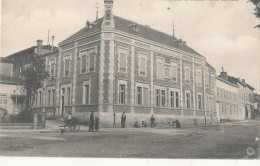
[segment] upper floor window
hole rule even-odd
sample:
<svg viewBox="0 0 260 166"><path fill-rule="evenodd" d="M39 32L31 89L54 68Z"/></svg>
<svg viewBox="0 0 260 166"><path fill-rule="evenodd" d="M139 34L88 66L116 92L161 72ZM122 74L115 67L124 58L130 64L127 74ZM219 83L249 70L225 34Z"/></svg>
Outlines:
<svg viewBox="0 0 260 166"><path fill-rule="evenodd" d="M186 64L185 69L185 74L184 72L185 78L185 83L188 84L190 83L190 66L187 66Z"/></svg>
<svg viewBox="0 0 260 166"><path fill-rule="evenodd" d="M178 66L177 62L171 62L171 70L172 74L171 72L172 75L172 79L173 81L177 81L177 66Z"/></svg>
<svg viewBox="0 0 260 166"><path fill-rule="evenodd" d="M209 75L207 71L205 71L205 84L206 88L209 88Z"/></svg>
<svg viewBox="0 0 260 166"><path fill-rule="evenodd" d="M146 54L140 53L139 54L139 74L145 76L147 73L147 59L148 59Z"/></svg>
<svg viewBox="0 0 260 166"><path fill-rule="evenodd" d="M95 49L93 48L85 51L80 52L81 61L80 64L80 72L83 73L95 71L95 64L96 58L95 54L96 56Z"/></svg>
<svg viewBox="0 0 260 166"><path fill-rule="evenodd" d="M160 58L157 58L157 78L160 79L164 79L164 68L163 63L164 65L164 60Z"/></svg>
<svg viewBox="0 0 260 166"><path fill-rule="evenodd" d="M56 64L55 59L51 59L49 62L50 66L50 74L54 79L55 77L56 73L55 75L56 71Z"/></svg>
<svg viewBox="0 0 260 166"><path fill-rule="evenodd" d="M119 71L124 72L126 72L127 68L127 50L125 49L119 49Z"/></svg>
<svg viewBox="0 0 260 166"><path fill-rule="evenodd" d="M63 58L64 62L64 77L68 77L70 75L70 71L71 59L70 55L66 55L68 56L64 56L64 60Z"/></svg>
<svg viewBox="0 0 260 166"><path fill-rule="evenodd" d="M196 71L196 82L197 86L202 86L202 73L200 68L197 68Z"/></svg>

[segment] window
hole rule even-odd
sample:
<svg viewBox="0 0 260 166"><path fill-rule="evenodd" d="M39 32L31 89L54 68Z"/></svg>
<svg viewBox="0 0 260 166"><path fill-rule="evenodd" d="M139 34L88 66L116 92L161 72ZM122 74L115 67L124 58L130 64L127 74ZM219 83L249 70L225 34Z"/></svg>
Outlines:
<svg viewBox="0 0 260 166"><path fill-rule="evenodd" d="M205 74L205 85L207 89L209 86L209 75L207 71Z"/></svg>
<svg viewBox="0 0 260 166"><path fill-rule="evenodd" d="M145 54L139 53L139 74L145 76L147 72L147 55Z"/></svg>
<svg viewBox="0 0 260 166"><path fill-rule="evenodd" d="M81 68L80 66L80 72L83 73L95 71L95 58L96 60L95 54L96 56L95 51L95 49L94 48L84 51L80 52L81 61L80 64Z"/></svg>
<svg viewBox="0 0 260 166"><path fill-rule="evenodd" d="M175 99L176 103L175 101L176 107L177 108L179 108L179 92L175 92Z"/></svg>
<svg viewBox="0 0 260 166"><path fill-rule="evenodd" d="M172 74L171 72L172 79L173 81L177 81L177 62L171 62L171 70Z"/></svg>
<svg viewBox="0 0 260 166"><path fill-rule="evenodd" d="M51 104L51 90L48 90L48 95L47 102L48 100L47 106L50 106Z"/></svg>
<svg viewBox="0 0 260 166"><path fill-rule="evenodd" d="M137 87L137 103L138 105L142 105L142 88L141 87Z"/></svg>
<svg viewBox="0 0 260 166"><path fill-rule="evenodd" d="M64 96L64 105L71 105L71 85L69 84L67 85L62 85L62 89L61 93L63 93L60 95Z"/></svg>
<svg viewBox="0 0 260 166"><path fill-rule="evenodd" d="M82 55L81 60L81 64L82 62L81 67L81 73L85 73L86 71L87 64L86 66L87 62L86 63L87 59L87 55Z"/></svg>
<svg viewBox="0 0 260 166"><path fill-rule="evenodd" d="M119 104L125 104L125 85L121 84L119 86Z"/></svg>
<svg viewBox="0 0 260 166"><path fill-rule="evenodd" d="M38 104L38 92L36 92L35 95L35 105L37 108Z"/></svg>
<svg viewBox="0 0 260 166"><path fill-rule="evenodd" d="M156 106L160 106L160 90L158 89L155 90L156 98Z"/></svg>
<svg viewBox="0 0 260 166"><path fill-rule="evenodd" d="M55 89L52 89L52 106L53 106L57 105L55 103L56 92L55 94Z"/></svg>
<svg viewBox="0 0 260 166"><path fill-rule="evenodd" d="M179 90L170 90L169 93L169 107L174 108L178 108L179 106Z"/></svg>
<svg viewBox="0 0 260 166"><path fill-rule="evenodd" d="M90 72L95 70L94 66L95 68L95 53L94 52L90 52L89 57L89 72Z"/></svg>
<svg viewBox="0 0 260 166"><path fill-rule="evenodd" d="M173 109L174 105L174 91L170 91L170 107L172 107Z"/></svg>
<svg viewBox="0 0 260 166"><path fill-rule="evenodd" d="M56 64L55 59L53 59L49 61L50 67L50 75L54 78L55 78Z"/></svg>
<svg viewBox="0 0 260 166"><path fill-rule="evenodd" d="M42 104L42 93L43 92L39 91L39 105L41 108Z"/></svg>
<svg viewBox="0 0 260 166"><path fill-rule="evenodd" d="M164 79L164 67L163 65L164 61L163 63L164 60L160 58L157 58L157 78L160 79Z"/></svg>
<svg viewBox="0 0 260 166"><path fill-rule="evenodd" d="M71 105L71 88L69 87L67 87L67 105Z"/></svg>
<svg viewBox="0 0 260 166"><path fill-rule="evenodd" d="M137 88L137 105L148 106L148 88L141 85L140 84Z"/></svg>
<svg viewBox="0 0 260 166"><path fill-rule="evenodd" d="M197 97L197 104L199 111L202 107L202 98L201 94L198 94Z"/></svg>
<svg viewBox="0 0 260 166"><path fill-rule="evenodd" d="M197 68L199 69L196 69L196 84L197 86L201 86L202 84L202 74L201 69Z"/></svg>
<svg viewBox="0 0 260 166"><path fill-rule="evenodd" d="M165 107L165 90L161 90L161 106Z"/></svg>
<svg viewBox="0 0 260 166"><path fill-rule="evenodd" d="M85 84L84 87L84 94L83 98L84 100L84 104L90 104L90 100L89 102L90 98L90 85L89 84Z"/></svg>
<svg viewBox="0 0 260 166"><path fill-rule="evenodd" d="M190 92L185 92L185 104L186 108L190 109Z"/></svg>
<svg viewBox="0 0 260 166"><path fill-rule="evenodd" d="M220 90L221 89L217 88L217 96L220 96Z"/></svg>
<svg viewBox="0 0 260 166"><path fill-rule="evenodd" d="M170 76L170 71L169 67L165 67L165 78L169 78Z"/></svg>
<svg viewBox="0 0 260 166"><path fill-rule="evenodd" d="M185 83L188 84L190 83L190 67L189 66L185 66L185 74L184 72L185 76Z"/></svg>
<svg viewBox="0 0 260 166"><path fill-rule="evenodd" d="M66 61L65 59L64 72L64 76L67 77L69 76L70 65L70 61L68 58Z"/></svg>
<svg viewBox="0 0 260 166"><path fill-rule="evenodd" d="M127 50L125 49L119 49L119 71L124 72L126 72L127 62Z"/></svg>

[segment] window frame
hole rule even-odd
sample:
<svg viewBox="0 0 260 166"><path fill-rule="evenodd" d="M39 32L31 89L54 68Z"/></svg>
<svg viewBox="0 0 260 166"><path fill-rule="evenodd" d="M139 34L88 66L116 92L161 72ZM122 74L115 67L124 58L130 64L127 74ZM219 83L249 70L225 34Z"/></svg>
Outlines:
<svg viewBox="0 0 260 166"><path fill-rule="evenodd" d="M191 69L190 65L186 64L184 66L184 76L185 84L191 84L191 74L190 71L191 73ZM186 74L186 70L188 70L188 76L186 76L187 72ZM188 77L188 81L187 79Z"/></svg>
<svg viewBox="0 0 260 166"><path fill-rule="evenodd" d="M138 61L139 67L138 68L138 72L140 76L147 76L148 71L147 73L148 61L148 54L143 52L138 52ZM141 74L142 70L141 72L141 65L140 67L141 63L140 62L142 58L143 58L145 62L144 67L145 69L144 74Z"/></svg>
<svg viewBox="0 0 260 166"><path fill-rule="evenodd" d="M118 101L117 99L118 104L122 105L126 105L127 101L127 82L123 80L119 80L118 83ZM124 85L124 99L123 97L124 101L125 102L121 103L121 94L122 93L120 87L120 85Z"/></svg>
<svg viewBox="0 0 260 166"><path fill-rule="evenodd" d="M94 47L90 47L86 49L82 50L79 51L80 63L80 72L78 73L82 74L94 72L96 72L96 62L97 48L95 45ZM90 71L90 55L91 55L94 54L94 67L93 71ZM82 57L85 56L86 56L86 67L85 72L82 72L83 63L82 62ZM94 50L93 51L93 52L90 51Z"/></svg>
<svg viewBox="0 0 260 166"><path fill-rule="evenodd" d="M149 106L150 101L149 92L149 85L147 84L140 83L136 83L136 89L135 87L136 93L136 105L141 106ZM138 102L138 88L141 88L140 99L141 97L140 105ZM147 95L146 93L147 97L147 104L145 101L145 90L143 89L147 89Z"/></svg>
<svg viewBox="0 0 260 166"><path fill-rule="evenodd" d="M83 95L82 102L84 105L88 105L92 103L90 103L91 89L91 81L84 81L83 84ZM89 87L88 98L88 103L86 103L86 88L87 84L89 86L88 89Z"/></svg>
<svg viewBox="0 0 260 166"><path fill-rule="evenodd" d="M70 77L71 70L70 72L71 68L71 54L67 54L63 56L63 65L64 63L63 67L64 65L63 73L63 77ZM67 59L69 62L69 67L68 72L68 76L66 76L66 63Z"/></svg>
<svg viewBox="0 0 260 166"><path fill-rule="evenodd" d="M191 91L187 90L185 90L185 108L187 109L191 109ZM189 99L188 101L187 94L189 94ZM187 104L187 102L188 102L188 103ZM188 106L189 106L189 107L188 108Z"/></svg>
<svg viewBox="0 0 260 166"><path fill-rule="evenodd" d="M129 49L127 48L122 47L118 47L118 72L127 73L128 69L127 71L127 62L129 51ZM120 64L121 60L121 54L125 54L126 58L125 59L125 63L126 67L125 65L125 71L121 71L121 62Z"/></svg>
<svg viewBox="0 0 260 166"><path fill-rule="evenodd" d="M173 82L177 82L178 80L178 62L176 61L171 61L170 74L171 79ZM176 78L174 78L174 74L173 67L175 67Z"/></svg>
<svg viewBox="0 0 260 166"><path fill-rule="evenodd" d="M180 108L180 102L179 104L180 100L180 89L173 88L169 88L168 98L169 104L169 108ZM173 92L173 107L172 104L172 99L171 92ZM178 96L176 96L176 93L178 93Z"/></svg>

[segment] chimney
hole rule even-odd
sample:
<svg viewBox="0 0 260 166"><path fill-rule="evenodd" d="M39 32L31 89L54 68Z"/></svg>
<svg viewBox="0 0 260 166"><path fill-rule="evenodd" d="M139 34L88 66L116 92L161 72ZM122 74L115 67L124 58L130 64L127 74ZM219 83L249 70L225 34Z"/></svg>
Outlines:
<svg viewBox="0 0 260 166"><path fill-rule="evenodd" d="M54 45L54 36L52 36L52 45L51 50L53 53Z"/></svg>
<svg viewBox="0 0 260 166"><path fill-rule="evenodd" d="M245 79L242 79L242 83L246 84L245 83Z"/></svg>
<svg viewBox="0 0 260 166"><path fill-rule="evenodd" d="M41 39L37 40L37 54L40 55L42 50L42 46L43 40L39 40Z"/></svg>
<svg viewBox="0 0 260 166"><path fill-rule="evenodd" d="M222 70L220 74L220 77L225 80L228 80L228 77L227 72L224 72L224 68L222 66Z"/></svg>

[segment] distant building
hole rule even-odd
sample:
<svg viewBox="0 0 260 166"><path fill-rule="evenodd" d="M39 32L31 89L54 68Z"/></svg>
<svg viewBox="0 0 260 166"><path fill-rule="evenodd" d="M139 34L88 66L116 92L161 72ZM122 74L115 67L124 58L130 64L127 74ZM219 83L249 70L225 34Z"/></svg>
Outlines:
<svg viewBox="0 0 260 166"><path fill-rule="evenodd" d="M254 116L253 114L252 118L259 117L260 117L260 94L254 93L253 106L254 104Z"/></svg>
<svg viewBox="0 0 260 166"><path fill-rule="evenodd" d="M242 81L238 78L235 78L228 75L227 72L222 71L220 75L217 77L216 81L216 89L217 87L216 96L216 109L218 120L218 121L237 120L243 120L249 118L251 118L251 113L253 109L253 90L255 89L248 84L246 84L244 78Z"/></svg>

